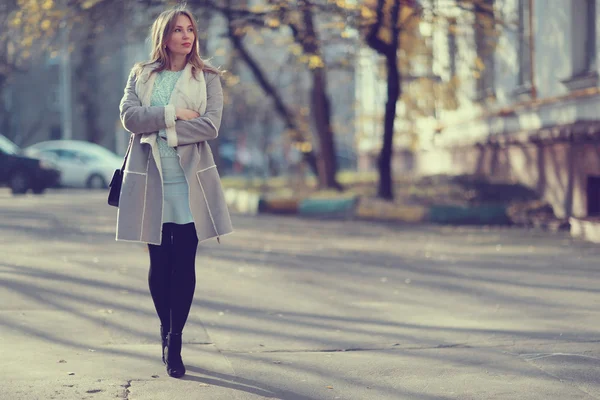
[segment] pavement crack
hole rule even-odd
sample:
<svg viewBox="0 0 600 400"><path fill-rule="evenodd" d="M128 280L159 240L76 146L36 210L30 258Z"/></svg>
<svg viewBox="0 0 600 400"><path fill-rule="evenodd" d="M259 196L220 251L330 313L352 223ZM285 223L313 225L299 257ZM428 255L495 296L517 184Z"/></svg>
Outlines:
<svg viewBox="0 0 600 400"><path fill-rule="evenodd" d="M584 354L570 353L558 353L535 353L519 354L519 358L520 357L528 361L541 359L551 357L561 356L586 358L600 361L600 357L589 356Z"/></svg>
<svg viewBox="0 0 600 400"><path fill-rule="evenodd" d="M455 344L444 344L432 347L429 349L439 349L458 348L472 348L472 346L467 345L463 343L459 343Z"/></svg>
<svg viewBox="0 0 600 400"><path fill-rule="evenodd" d="M130 389L133 380L127 380L125 384L121 386L124 388L123 397L124 395L123 399L128 400L129 400L130 391L129 387Z"/></svg>
<svg viewBox="0 0 600 400"><path fill-rule="evenodd" d="M346 352L374 351L379 350L390 350L391 348L386 347L384 348L360 348L338 349L304 349L298 350L278 349L272 350L250 351L223 351L231 354L256 354L279 353L297 354L302 353L323 353Z"/></svg>
<svg viewBox="0 0 600 400"><path fill-rule="evenodd" d="M420 347L402 347L398 344L390 346L389 345L376 347L366 347L344 348L316 349L302 349L296 350L282 349L251 351L231 351L223 350L223 352L234 354L247 354L252 353L256 354L269 353L287 353L291 354L298 353L320 353L353 352L381 351L384 350L424 350L437 349L460 348L470 348L472 347L465 344L460 343L458 344L441 344L436 346Z"/></svg>

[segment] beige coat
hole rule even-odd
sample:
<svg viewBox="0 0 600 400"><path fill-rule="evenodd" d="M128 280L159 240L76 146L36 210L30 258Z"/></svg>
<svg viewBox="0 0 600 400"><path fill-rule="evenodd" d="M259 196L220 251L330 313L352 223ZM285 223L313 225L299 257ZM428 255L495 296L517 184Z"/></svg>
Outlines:
<svg viewBox="0 0 600 400"><path fill-rule="evenodd" d="M200 71L195 79L192 75L191 64L187 64L172 93L169 105L162 107L150 106L151 93L156 76L151 66L146 67L138 78L131 72L120 105L121 121L126 129L134 135L125 169L118 210L116 240L161 244L163 197L162 174L157 142L158 130L166 130L168 145L176 148L189 188L189 202L199 241L226 235L233 231L219 176L210 147L206 141L217 138L222 115L223 95L219 75ZM189 121L175 120L175 108L188 108L198 112L200 117Z"/></svg>

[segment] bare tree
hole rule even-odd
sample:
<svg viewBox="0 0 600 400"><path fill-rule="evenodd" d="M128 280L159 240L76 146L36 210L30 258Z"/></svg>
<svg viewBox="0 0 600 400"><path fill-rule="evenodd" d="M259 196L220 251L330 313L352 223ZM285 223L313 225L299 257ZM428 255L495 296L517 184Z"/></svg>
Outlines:
<svg viewBox="0 0 600 400"><path fill-rule="evenodd" d="M306 139L306 135L290 107L286 106L277 88L272 84L244 45L244 27L249 26L268 27L277 30L286 25L291 29L294 39L300 46L308 60L313 84L311 95L311 110L319 140L319 153L318 158L312 151L304 154L305 159L318 173L320 188L343 189L336 179L337 169L333 127L331 121L331 109L327 91L327 72L322 53L322 47L314 20L314 11L319 7L311 1L267 0L264 10L252 10L243 3L235 6L231 0L220 1L214 0L193 0L186 2L190 5L209 8L219 12L227 19L229 27L228 36L233 46L243 58L266 94L273 99L276 110L296 137Z"/></svg>
<svg viewBox="0 0 600 400"><path fill-rule="evenodd" d="M378 197L390 200L394 198L393 189L392 161L393 153L394 122L395 124L397 102L402 93L401 83L402 79L398 57L399 57L401 29L400 13L402 6L414 7L416 3L412 0L393 0L389 15L385 11L387 0L377 0L375 11L375 19L368 28L366 36L366 41L369 46L385 57L387 76L387 99L385 108L383 141L378 161L379 167L379 174ZM380 36L382 30L389 30L389 42L384 41Z"/></svg>
<svg viewBox="0 0 600 400"><path fill-rule="evenodd" d="M320 188L344 189L336 179L337 165L333 126L331 121L332 117L331 103L327 91L328 86L327 75L327 67L324 59L322 47L318 32L315 26L314 17L315 8L312 2L308 0L299 0L298 4L301 17L295 23L293 18L288 19L288 25L292 30L295 41L301 45L304 52L308 57L318 61L311 66L310 71L312 76L311 107L320 143L320 150L321 156L318 161Z"/></svg>
<svg viewBox="0 0 600 400"><path fill-rule="evenodd" d="M256 81L266 95L270 97L278 114L282 119L291 135L291 139L296 142L303 142L308 140L309 134L299 121L297 117L290 107L286 103L278 87L272 83L267 74L245 44L244 41L245 34L239 20L236 20L235 15L232 11L231 2L227 2L229 7L220 10L228 22L228 30L227 35L233 47L252 73ZM319 177L319 170L313 149L303 152L304 159L311 168L315 175Z"/></svg>

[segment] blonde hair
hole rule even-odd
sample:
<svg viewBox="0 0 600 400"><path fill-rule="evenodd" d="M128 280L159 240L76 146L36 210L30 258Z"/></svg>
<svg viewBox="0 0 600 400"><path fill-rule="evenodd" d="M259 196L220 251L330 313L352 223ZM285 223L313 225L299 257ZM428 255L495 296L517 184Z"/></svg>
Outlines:
<svg viewBox="0 0 600 400"><path fill-rule="evenodd" d="M186 63L192 64L192 73L195 78L197 71L205 71L216 74L221 75L223 72L217 68L208 64L201 57L199 51L198 29L196 21L191 12L184 7L179 6L174 8L163 11L156 19L151 28L150 35L150 39L152 43L152 50L150 54L150 60L138 63L134 67L134 72L137 77L142 72L143 68L149 65L157 64L152 72L160 72L170 67L170 60L166 44L170 35L174 28L177 18L181 15L188 17L191 22L195 39L195 44L192 51L187 56Z"/></svg>

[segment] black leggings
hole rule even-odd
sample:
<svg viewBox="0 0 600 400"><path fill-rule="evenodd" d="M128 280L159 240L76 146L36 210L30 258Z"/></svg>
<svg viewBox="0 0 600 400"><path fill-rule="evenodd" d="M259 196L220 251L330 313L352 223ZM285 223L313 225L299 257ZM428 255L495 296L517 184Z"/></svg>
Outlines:
<svg viewBox="0 0 600 400"><path fill-rule="evenodd" d="M181 333L187 320L192 303L196 284L195 271L195 258L198 241L195 229L194 223L182 225L171 223L164 223L162 229L162 241L160 246L149 244L150 266L148 278L150 291L158 316L165 332Z"/></svg>

